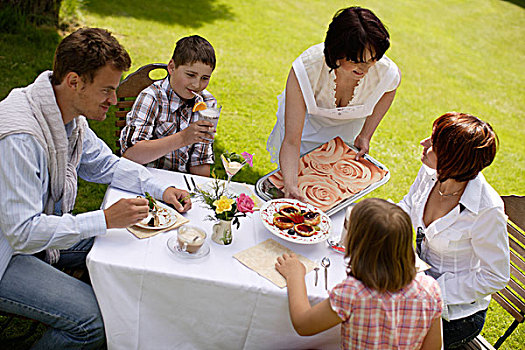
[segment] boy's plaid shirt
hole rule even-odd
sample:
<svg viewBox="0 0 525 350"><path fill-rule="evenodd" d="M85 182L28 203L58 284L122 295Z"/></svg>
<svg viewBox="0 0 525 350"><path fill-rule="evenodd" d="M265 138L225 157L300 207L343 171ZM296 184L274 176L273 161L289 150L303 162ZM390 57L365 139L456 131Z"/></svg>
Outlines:
<svg viewBox="0 0 525 350"><path fill-rule="evenodd" d="M123 153L130 147L142 140L148 140L159 139L181 131L188 127L190 123L198 120L199 114L192 111L195 100L183 101L170 87L169 76L154 83L140 93L136 100L132 109L127 115L126 120L127 124L122 131L120 137L121 152ZM198 143L177 149L146 165L152 167L183 172L187 172L191 166L206 164L214 164L213 142L208 144ZM208 107L216 107L217 103L215 98L204 89L200 94Z"/></svg>

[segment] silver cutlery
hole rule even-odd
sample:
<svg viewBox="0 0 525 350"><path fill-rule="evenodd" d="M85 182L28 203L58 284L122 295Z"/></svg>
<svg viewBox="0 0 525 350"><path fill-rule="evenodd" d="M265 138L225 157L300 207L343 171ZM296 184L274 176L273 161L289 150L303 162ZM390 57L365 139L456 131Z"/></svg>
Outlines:
<svg viewBox="0 0 525 350"><path fill-rule="evenodd" d="M315 286L317 286L318 280L318 274L319 268L317 265L314 269L315 273Z"/></svg>
<svg viewBox="0 0 525 350"><path fill-rule="evenodd" d="M330 261L328 257L323 257L323 258L321 261L321 266L324 267L325 273L325 289L328 290L328 268L330 265Z"/></svg>
<svg viewBox="0 0 525 350"><path fill-rule="evenodd" d="M190 192L192 191L191 187L187 179L186 175L183 175L184 179L185 182L187 187Z"/></svg>

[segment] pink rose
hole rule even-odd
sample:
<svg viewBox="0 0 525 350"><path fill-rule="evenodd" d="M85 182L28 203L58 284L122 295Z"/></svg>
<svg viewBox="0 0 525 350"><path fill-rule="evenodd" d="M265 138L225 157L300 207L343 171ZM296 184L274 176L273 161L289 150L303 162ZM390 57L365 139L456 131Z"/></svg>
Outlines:
<svg viewBox="0 0 525 350"><path fill-rule="evenodd" d="M253 213L254 202L253 201L249 196L243 193L237 198L236 197L237 208L239 212L244 213Z"/></svg>

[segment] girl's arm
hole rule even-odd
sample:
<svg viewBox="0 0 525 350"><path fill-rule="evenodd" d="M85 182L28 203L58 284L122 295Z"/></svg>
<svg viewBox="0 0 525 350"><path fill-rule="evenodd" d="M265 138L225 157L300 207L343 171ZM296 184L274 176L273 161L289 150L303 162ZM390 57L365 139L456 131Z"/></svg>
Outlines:
<svg viewBox="0 0 525 350"><path fill-rule="evenodd" d="M441 317L438 317L432 321L431 326L424 340L421 350L438 350L442 348L442 332Z"/></svg>
<svg viewBox="0 0 525 350"><path fill-rule="evenodd" d="M384 94L378 102L375 107L372 114L366 118L365 122L361 131L357 136L354 142L355 147L359 148L359 151L356 156L356 160L369 151L369 147L370 141L377 127L390 107L393 101L395 96L396 90L394 90Z"/></svg>
<svg viewBox="0 0 525 350"><path fill-rule="evenodd" d="M306 271L304 266L296 257L293 253L291 255L285 254L277 259L276 268L285 278L287 282L289 305L291 320L295 330L300 335L304 336L313 335L321 332L333 327L342 322L342 320L335 311L331 308L330 302L328 298L312 307L308 300L304 278Z"/></svg>
<svg viewBox="0 0 525 350"><path fill-rule="evenodd" d="M298 177L299 161L301 140L305 117L306 109L306 105L295 73L292 67L287 80L285 103L285 133L279 155L280 167L284 180L284 189L285 197L294 198L304 201L307 200L299 193L298 184Z"/></svg>

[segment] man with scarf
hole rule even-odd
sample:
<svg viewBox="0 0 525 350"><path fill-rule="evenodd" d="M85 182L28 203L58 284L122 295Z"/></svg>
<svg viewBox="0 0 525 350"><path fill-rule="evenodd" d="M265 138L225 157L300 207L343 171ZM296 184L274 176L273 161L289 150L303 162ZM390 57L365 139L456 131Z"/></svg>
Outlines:
<svg viewBox="0 0 525 350"><path fill-rule="evenodd" d="M105 143L95 135L84 118L103 121L111 104L116 104L116 91L123 72L129 69L131 61L127 52L107 30L93 28L82 28L64 38L55 51L53 71L42 72L30 86L12 90L0 105L0 310L34 319L51 326L34 347L43 349L102 348L105 342L104 328L96 299L91 286L68 275L56 268L85 266L85 259L95 236L104 235L109 228L122 228L136 223L148 216L148 201L142 198L122 199L106 209L71 215L77 192L77 177L93 182L110 184L115 187L137 193L148 193L173 205L180 213L192 207L187 192L176 188L172 184L155 181L144 167L130 161L116 157Z"/></svg>

